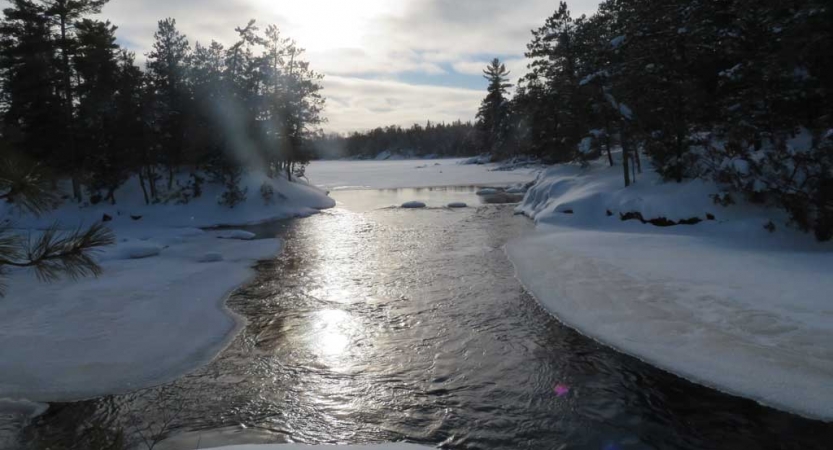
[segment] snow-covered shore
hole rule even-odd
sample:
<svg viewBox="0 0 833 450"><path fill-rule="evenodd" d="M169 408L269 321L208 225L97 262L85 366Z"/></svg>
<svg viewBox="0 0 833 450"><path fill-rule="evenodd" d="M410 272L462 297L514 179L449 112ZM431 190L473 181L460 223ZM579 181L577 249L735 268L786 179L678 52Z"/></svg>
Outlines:
<svg viewBox="0 0 833 450"><path fill-rule="evenodd" d="M691 380L810 417L833 421L833 305L830 301L833 283L828 270L833 266L833 246L814 242L812 237L786 227L783 212L747 204L724 207L716 205L709 196L719 191L717 186L701 181L663 184L655 173L647 171L632 188L623 188L621 167L607 168L604 161L597 161L587 169L566 165L545 171L517 210L537 220L538 233L511 242L506 248L522 282L551 313L586 335ZM660 218L675 222L697 218L701 223L663 228L619 218L628 213L639 213L645 221ZM763 227L771 221L777 229L772 234Z"/></svg>
<svg viewBox="0 0 833 450"><path fill-rule="evenodd" d="M250 175L242 183L248 190L248 200L231 210L216 203L223 187L206 184L203 196L183 205L145 205L136 183L132 181L116 193L117 205L101 204L82 208L70 203L42 217L19 216L6 208L4 217L12 220L17 228L34 232L57 220L70 229L109 217L108 226L115 232L118 243L97 255L105 273L100 277L46 284L38 282L29 271L10 272L8 291L0 304L0 398L52 401L74 400L143 388L176 378L213 358L235 334L241 323L224 305L226 295L253 275L252 266L259 260L277 256L281 246L279 239L240 240L248 235L200 229L219 225L242 225L292 217L307 216L335 204L323 191L305 184ZM270 184L276 194L273 202L267 203L258 193L264 181ZM236 239L217 239L224 235Z"/></svg>

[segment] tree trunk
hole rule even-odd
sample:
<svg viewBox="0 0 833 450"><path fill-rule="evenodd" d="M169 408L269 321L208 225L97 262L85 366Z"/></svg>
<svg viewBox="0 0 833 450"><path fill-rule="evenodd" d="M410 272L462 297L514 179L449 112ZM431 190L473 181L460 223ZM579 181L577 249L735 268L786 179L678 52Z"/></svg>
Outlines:
<svg viewBox="0 0 833 450"><path fill-rule="evenodd" d="M172 163L168 168L168 177L167 188L169 192L172 188L173 186L174 176L174 167Z"/></svg>
<svg viewBox="0 0 833 450"><path fill-rule="evenodd" d="M629 167L629 148L630 144L627 137L623 127L620 133L621 142L622 146L622 154L624 175L625 187L629 187L631 184L630 172Z"/></svg>
<svg viewBox="0 0 833 450"><path fill-rule="evenodd" d="M156 189L155 180L156 176L151 166L147 166L147 175L148 181L150 188L150 193L151 199L155 201L158 198Z"/></svg>
<svg viewBox="0 0 833 450"><path fill-rule="evenodd" d="M683 171L682 164L684 137L679 131L676 138L677 142L676 149L677 160L675 169L676 181L677 183L681 183L683 178Z"/></svg>
<svg viewBox="0 0 833 450"><path fill-rule="evenodd" d="M140 168L139 173L139 181L143 194L146 205L149 205L150 203L145 183L145 179L142 168Z"/></svg>
<svg viewBox="0 0 833 450"><path fill-rule="evenodd" d="M64 1L60 2L62 9L60 14L61 47L63 71L63 85L65 105L64 110L67 133L67 142L71 161L70 166L70 170L72 183L73 197L78 202L82 201L80 183L75 165L78 163L78 158L74 132L73 105L73 97L72 92L70 67L67 38L67 27L66 6Z"/></svg>
<svg viewBox="0 0 833 450"><path fill-rule="evenodd" d="M636 164L637 172L638 174L642 174L641 159L638 146L637 148L636 146L634 149L634 159Z"/></svg>
<svg viewBox="0 0 833 450"><path fill-rule="evenodd" d="M604 141L606 149L610 167L614 167L615 164L612 156L611 147L611 141L610 134L606 129L606 133Z"/></svg>

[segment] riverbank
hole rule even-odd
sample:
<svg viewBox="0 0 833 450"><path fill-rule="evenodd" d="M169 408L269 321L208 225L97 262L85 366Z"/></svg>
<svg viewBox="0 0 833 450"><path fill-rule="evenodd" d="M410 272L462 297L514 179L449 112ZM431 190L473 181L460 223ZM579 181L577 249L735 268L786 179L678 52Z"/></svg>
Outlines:
<svg viewBox="0 0 833 450"><path fill-rule="evenodd" d="M336 204L326 193L310 185L248 174L240 186L248 191L247 200L232 209L217 204L223 186L206 185L202 196L185 204L145 205L137 183L131 181L116 193L117 204L84 205L66 204L42 217L20 216L5 205L4 217L13 220L15 227L33 234L57 221L69 229L103 220L116 236L117 244L96 255L104 271L99 278L68 280L47 284L38 282L30 271L12 271L7 279L9 288L0 306L0 398L23 399L35 401L69 401L139 389L174 379L212 359L238 331L242 323L224 305L227 294L253 276L252 266L258 261L276 256L282 246L278 239L250 240L251 234L204 229L217 226L235 226L309 215ZM276 193L269 203L259 193L265 182Z"/></svg>
<svg viewBox="0 0 833 450"><path fill-rule="evenodd" d="M537 221L538 233L509 243L507 250L523 283L551 313L588 336L686 378L775 407L818 419L833 420L833 348L833 305L829 300L833 285L828 269L833 266L833 248L789 227L783 212L741 202L727 207L717 205L710 196L721 192L716 185L696 180L680 184L663 182L650 168L630 188L623 188L621 167L609 167L600 159L586 168L569 165L555 167L543 173L517 210Z"/></svg>

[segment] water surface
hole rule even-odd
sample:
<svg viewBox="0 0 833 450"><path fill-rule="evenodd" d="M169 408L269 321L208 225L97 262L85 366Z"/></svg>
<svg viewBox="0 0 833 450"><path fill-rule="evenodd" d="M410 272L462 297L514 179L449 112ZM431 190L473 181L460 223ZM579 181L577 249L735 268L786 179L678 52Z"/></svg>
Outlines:
<svg viewBox="0 0 833 450"><path fill-rule="evenodd" d="M366 209L377 200L355 200L361 196L389 198L383 193L362 190L363 194L334 193L346 208L338 208L311 218L257 227L258 234L283 236L287 244L281 256L259 264L257 279L234 294L228 304L250 322L232 344L209 365L170 384L130 394L56 405L24 431L26 440L41 448L73 448L99 430L126 429L129 434L163 428L171 439L156 448L191 449L213 445L250 442L359 443L403 440L457 449L829 449L833 438L833 426L777 411L688 382L589 340L551 317L519 284L502 248L509 238L533 231L530 221L514 215L512 205L489 205L461 210ZM555 393L556 384L570 389L564 396Z"/></svg>

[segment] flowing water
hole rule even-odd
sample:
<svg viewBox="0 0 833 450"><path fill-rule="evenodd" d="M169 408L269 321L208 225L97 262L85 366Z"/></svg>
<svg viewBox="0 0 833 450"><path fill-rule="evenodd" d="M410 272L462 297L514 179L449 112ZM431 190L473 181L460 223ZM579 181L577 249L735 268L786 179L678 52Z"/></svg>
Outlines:
<svg viewBox="0 0 833 450"><path fill-rule="evenodd" d="M248 320L247 328L212 363L170 384L134 393L75 403L55 404L22 433L36 448L68 448L120 427L131 436L165 434L171 438L155 448L190 449L222 444L255 442L358 443L404 440L456 449L829 449L833 438L833 425L803 419L690 383L599 344L564 326L542 309L514 277L513 267L501 248L510 238L533 231L530 221L514 215L512 205L485 205L459 210L432 208L422 210L372 209L391 201L382 191L334 194L342 206L308 219L265 225L255 229L262 236L280 235L287 243L279 258L259 264L257 279L234 294L228 305ZM478 202L468 191L470 205ZM404 193L393 192L396 202Z"/></svg>

